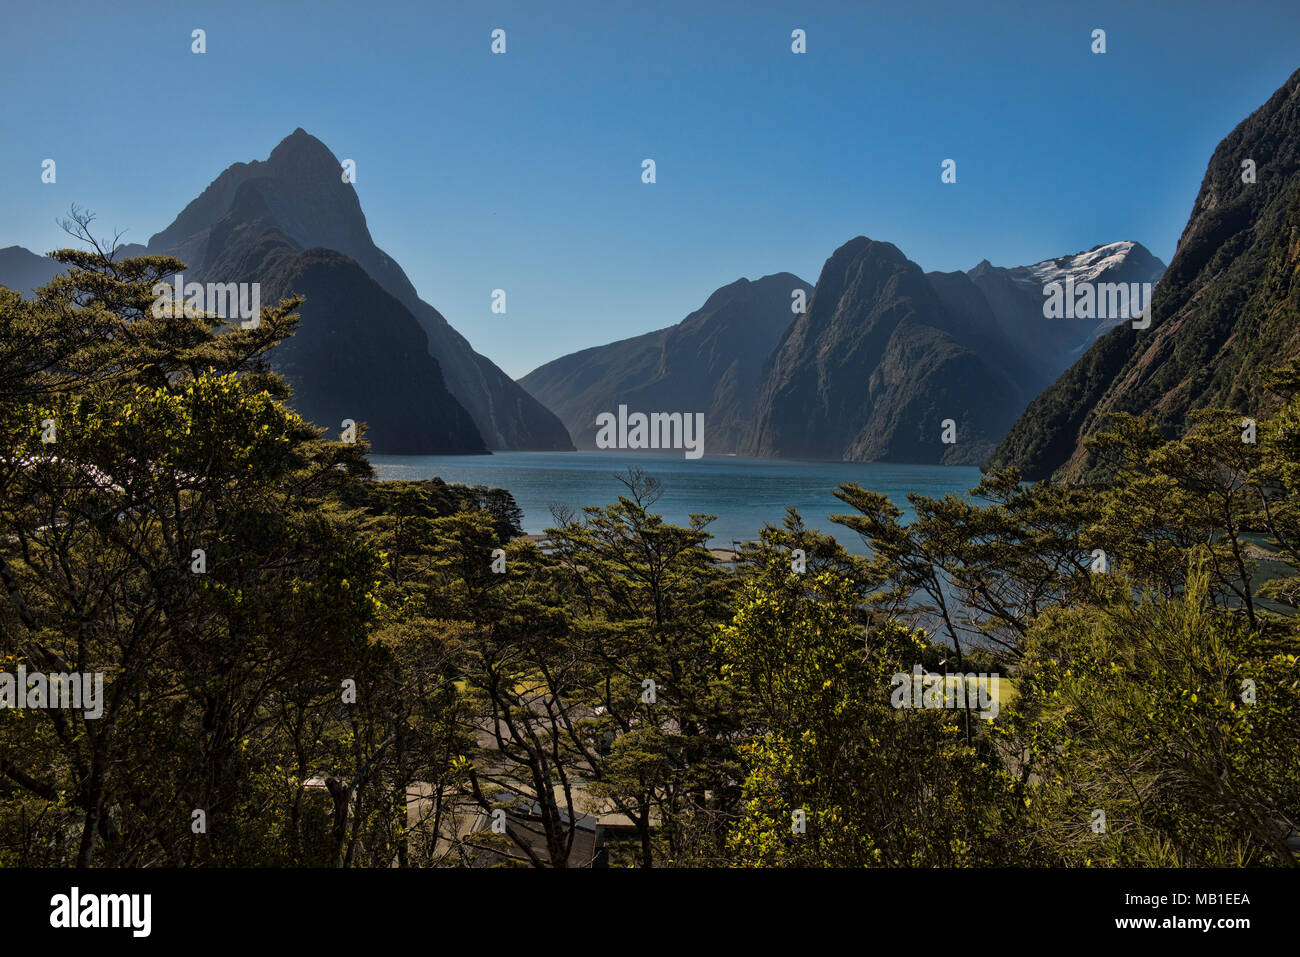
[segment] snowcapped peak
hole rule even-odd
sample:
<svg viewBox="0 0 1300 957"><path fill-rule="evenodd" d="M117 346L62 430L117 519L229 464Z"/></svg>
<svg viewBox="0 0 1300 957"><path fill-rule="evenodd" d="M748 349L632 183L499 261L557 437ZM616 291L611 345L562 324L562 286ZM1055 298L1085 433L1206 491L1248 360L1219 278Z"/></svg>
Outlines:
<svg viewBox="0 0 1300 957"><path fill-rule="evenodd" d="M1096 246L1086 251L1045 260L1028 266L1016 267L1009 270L1015 281L1040 287L1051 282L1062 282L1070 276L1075 283L1094 282L1129 265L1130 272L1135 264L1142 273L1151 273L1150 281L1155 281L1163 271L1164 265L1135 241L1119 241Z"/></svg>

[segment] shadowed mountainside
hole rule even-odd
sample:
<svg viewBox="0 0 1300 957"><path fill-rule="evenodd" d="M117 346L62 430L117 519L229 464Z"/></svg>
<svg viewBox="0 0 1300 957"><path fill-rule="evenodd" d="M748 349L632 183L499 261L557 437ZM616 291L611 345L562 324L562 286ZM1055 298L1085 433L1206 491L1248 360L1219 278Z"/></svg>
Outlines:
<svg viewBox="0 0 1300 957"><path fill-rule="evenodd" d="M778 273L753 281L742 278L713 292L702 307L674 326L574 353L549 362L520 379L521 385L559 415L579 448L595 448L595 416L625 403L631 411L704 411L709 453L735 453L752 426L758 380L765 361L792 317L792 295L796 289L810 294L811 286L790 273Z"/></svg>

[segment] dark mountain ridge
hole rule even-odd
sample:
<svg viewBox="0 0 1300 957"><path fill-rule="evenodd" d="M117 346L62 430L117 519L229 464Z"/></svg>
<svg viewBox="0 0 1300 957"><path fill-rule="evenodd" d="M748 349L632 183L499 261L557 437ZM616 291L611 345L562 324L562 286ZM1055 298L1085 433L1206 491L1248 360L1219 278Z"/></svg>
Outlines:
<svg viewBox="0 0 1300 957"><path fill-rule="evenodd" d="M709 452L812 459L965 464L981 463L1025 406L1077 357L1077 353L1114 322L1107 320L1049 320L1044 317L1044 285L1067 277L1102 282L1156 282L1164 266L1137 242L1118 242L1024 267L1000 268L984 262L969 272L925 273L892 245L858 236L829 257L813 290L789 273L729 284L714 292L701 308L677 325L558 358L529 373L519 382L561 416L580 448L594 448L595 416L625 403L631 411L704 411ZM809 296L803 316L791 311L795 288ZM956 427L956 443L942 442L946 419Z"/></svg>
<svg viewBox="0 0 1300 957"><path fill-rule="evenodd" d="M579 448L595 448L595 417L625 403L631 411L703 411L707 425L707 450L711 453L734 453L751 427L758 380L766 358L792 317L793 291L811 292L811 286L790 273L778 273L753 281L742 278L713 292L701 307L673 326L565 356L543 365L519 380L521 385L559 415Z"/></svg>
<svg viewBox="0 0 1300 957"><path fill-rule="evenodd" d="M860 236L839 247L826 262L805 313L795 318L773 352L758 395L754 427L743 452L760 456L868 461L966 464L987 453L991 440L1015 415L1014 407L1026 398L1012 371L986 354L997 327L981 328L973 319L979 304L962 288L969 280L943 275L936 282L960 308L947 308L932 279L892 244ZM954 420L957 442L942 442L943 420ZM1020 357L1011 357L1011 368L1023 367Z"/></svg>
<svg viewBox="0 0 1300 957"><path fill-rule="evenodd" d="M426 333L428 353L437 361L446 388L469 413L489 448L559 450L573 448L560 421L487 359L476 353L436 309L421 300L400 265L374 244L354 188L342 179L340 162L324 144L299 128L274 148L267 160L233 164L225 170L163 230L149 239L149 253L174 255L191 265L187 279L231 281L235 277L221 273L222 256L228 264L230 245L256 241L259 229L277 229L303 249L322 247L337 251L360 265L370 278L408 311ZM236 202L245 186L256 186L259 199L256 206ZM303 307L303 326L309 324L317 304L309 300Z"/></svg>

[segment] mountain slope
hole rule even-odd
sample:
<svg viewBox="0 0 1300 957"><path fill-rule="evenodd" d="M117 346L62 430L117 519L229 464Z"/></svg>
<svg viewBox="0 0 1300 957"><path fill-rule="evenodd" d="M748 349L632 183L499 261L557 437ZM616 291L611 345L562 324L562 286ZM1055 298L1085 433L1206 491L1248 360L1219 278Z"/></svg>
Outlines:
<svg viewBox="0 0 1300 957"><path fill-rule="evenodd" d="M296 293L307 297L299 311L302 318L294 335L274 348L270 355L271 366L293 386L292 406L306 418L336 435L344 418L367 423L370 447L379 454L455 454L487 452L485 444L468 411L447 391L437 360L428 354L424 332L405 307L380 287L357 262L336 251L320 247L304 250L273 223L260 180L248 180L237 189L229 212L210 229L202 258L213 274L229 277L230 281L259 281L262 301L271 304Z"/></svg>
<svg viewBox="0 0 1300 957"><path fill-rule="evenodd" d="M595 415L626 403L630 410L704 410L708 450L778 457L979 464L1022 410L1114 320L1045 319L1043 286L1054 281L1157 282L1164 265L1136 242L1113 243L1028 266L1003 269L984 262L969 272L924 273L893 246L859 237L836 252L824 268L804 317L791 314L791 290L808 286L789 274L733 283L715 292L701 309L676 326L564 356L529 373L519 382L561 416L580 448L594 447ZM942 422L951 417L957 425L957 444L941 443Z"/></svg>
<svg viewBox="0 0 1300 957"><path fill-rule="evenodd" d="M676 325L606 345L583 350L549 362L520 379L519 384L559 415L579 448L594 448L596 415L626 403L630 411L704 412L708 453L734 453L751 427L758 380L763 364L784 329L794 317L791 310L793 290L812 291L809 285L790 273L778 273L752 282L743 278L715 291L701 307Z"/></svg>
<svg viewBox="0 0 1300 957"><path fill-rule="evenodd" d="M336 251L317 247L305 250L279 226L266 199L277 188L273 180L247 179L232 192L227 211L193 240L182 244L185 254L202 268L186 271L185 282L197 281L205 272L223 282L259 282L261 302L270 305L297 292L306 296L297 333L269 353L270 364L293 386L291 405L307 419L337 435L344 418L366 423L371 450L383 454L464 454L488 451L472 417L447 389L437 360L427 352L427 336L406 307L379 286L357 262ZM0 251L0 283L22 291L47 282L63 265L16 246ZM143 254L147 248L135 245L118 249L117 258Z"/></svg>
<svg viewBox="0 0 1300 957"><path fill-rule="evenodd" d="M217 223L230 211L241 186L257 182L263 205L259 215L302 248L321 247L336 250L360 265L372 279L407 309L426 332L429 353L438 361L447 388L469 412L489 447L503 449L567 450L573 447L560 421L490 361L474 351L434 308L421 300L401 267L373 243L354 188L342 181L340 161L318 140L299 128L274 148L267 160L234 164L226 169L163 230L149 239L148 252L173 255L190 264L188 279L230 280L217 272L210 237ZM228 223L226 230L251 243L258 238L247 224ZM316 304L304 305L304 324ZM228 234L218 246L223 249L231 240Z"/></svg>
<svg viewBox="0 0 1300 957"><path fill-rule="evenodd" d="M747 454L799 458L958 464L980 462L1029 397L1016 375L1026 364L1001 342L969 280L959 274L932 279L891 244L858 237L841 247L827 260L806 311L789 326L768 363L757 401L754 428L743 449ZM956 423L956 444L941 442L944 419Z"/></svg>
<svg viewBox="0 0 1300 957"><path fill-rule="evenodd" d="M1043 314L1045 285L1055 282L1064 283L1068 276L1076 283L1156 283L1165 271L1166 265L1139 243L1126 241L1096 246L1078 254L1058 257L1027 266L1007 268L993 266L985 259L967 274L984 295L1000 330L1035 366L1047 384L1056 379L1101 335L1124 321L1116 318L1078 319L1046 319Z"/></svg>
<svg viewBox="0 0 1300 957"><path fill-rule="evenodd" d="M22 247L14 245L0 250L0 284L16 291L29 298L34 289L48 282L65 269L63 265L50 258L38 255Z"/></svg>
<svg viewBox="0 0 1300 957"><path fill-rule="evenodd" d="M312 307L310 321L301 326L297 334L274 351L272 364L294 386L293 406L305 417L335 432L344 418L367 422L370 446L377 453L418 455L484 452L488 451L468 411L447 391L436 360L428 354L425 337L404 306L376 284L358 264L337 252L317 247L270 264L260 272L264 292L274 301L293 292L304 294Z"/></svg>
<svg viewBox="0 0 1300 957"><path fill-rule="evenodd" d="M1263 106L1235 128L1215 150L1173 260L1154 294L1150 328L1136 331L1127 323L1101 337L1086 353L1026 409L984 467L1018 466L1025 478L1086 478L1096 469L1082 442L1104 425L1104 412L1150 413L1165 431L1177 430L1192 409L1223 404L1248 413L1269 401L1259 382L1263 366L1297 355L1296 266L1300 233L1300 75L1298 70ZM1249 159L1256 164L1257 182L1242 182L1242 162Z"/></svg>

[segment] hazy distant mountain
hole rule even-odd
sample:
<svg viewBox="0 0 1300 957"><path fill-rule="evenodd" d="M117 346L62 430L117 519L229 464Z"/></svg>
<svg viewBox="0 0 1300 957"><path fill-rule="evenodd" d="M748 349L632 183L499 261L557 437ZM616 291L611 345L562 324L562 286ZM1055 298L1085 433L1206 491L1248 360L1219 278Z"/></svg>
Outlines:
<svg viewBox="0 0 1300 957"><path fill-rule="evenodd" d="M967 273L983 294L1000 329L1051 383L1100 336L1126 320L1117 317L1090 319L1044 319L1044 286L1071 278L1076 283L1156 283L1165 272L1165 264L1138 242L1125 241L1096 246L1086 252L1049 259L1032 265L1009 268L994 267L986 259Z"/></svg>
<svg viewBox="0 0 1300 957"><path fill-rule="evenodd" d="M550 361L519 380L520 384L559 416L579 448L594 448L596 414L615 411L619 404L627 404L629 411L702 412L706 415L706 453L734 453L752 426L758 381L765 360L792 319L792 297L796 288L810 294L812 287L791 273L780 273L752 281L742 278L713 292L702 307L676 325L606 345L594 347Z"/></svg>
<svg viewBox="0 0 1300 957"><path fill-rule="evenodd" d="M32 290L46 283L66 267L50 258L38 255L21 246L12 246L0 250L0 284L16 291L30 298Z"/></svg>
<svg viewBox="0 0 1300 957"><path fill-rule="evenodd" d="M1192 409L1223 405L1249 413L1270 401L1259 380L1264 367L1300 354L1300 74L1298 70L1263 106L1235 128L1215 149L1176 253L1153 297L1150 328L1136 331L1127 323L1101 337L1086 354L1028 407L986 465L990 468L1016 464L1025 477L1085 477L1093 467L1082 441L1100 427L1102 412L1152 413L1167 432L1179 429ZM1253 161L1257 182L1243 182L1243 162Z"/></svg>
<svg viewBox="0 0 1300 957"><path fill-rule="evenodd" d="M962 464L981 461L1030 396L1021 380L1033 372L1006 342L973 283L960 273L926 275L891 244L858 237L842 246L826 261L805 313L790 324L769 361L758 396L754 428L743 450L754 455L798 458ZM942 443L943 420L952 419L956 427L956 444Z"/></svg>
<svg viewBox="0 0 1300 957"><path fill-rule="evenodd" d="M1023 267L997 268L985 261L969 272L924 273L894 246L859 237L837 250L827 263L801 317L792 313L792 290L810 288L789 273L726 285L679 325L561 357L529 373L519 383L559 414L580 448L594 448L595 416L625 403L630 411L705 411L706 450L777 457L962 464L982 463L1026 405L1114 320L1044 318L1044 285L1070 277L1076 282L1157 282L1164 266L1137 242L1121 242ZM942 443L943 420L954 420L957 442Z"/></svg>
<svg viewBox="0 0 1300 957"><path fill-rule="evenodd" d="M336 435L344 418L366 423L372 450L389 454L484 453L488 447L471 414L449 389L438 360L429 352L429 338L409 308L382 286L364 266L338 247L347 247L375 261L381 254L372 246L354 191L341 183L337 162L327 180L324 147L300 130L273 153L273 161L232 166L146 247L135 244L118 248L118 259L148 253L174 255L186 262L185 282L257 282L265 305L295 293L307 296L296 335L271 352L271 365L286 376L295 391L291 403L305 417ZM17 246L0 251L0 284L24 291L50 280L63 266ZM513 404L519 421L526 420L537 404L512 383L496 391L501 409ZM476 372L484 394L492 393L490 370ZM375 270L401 276L400 270L383 256ZM478 356L466 359L453 351L452 361L487 363ZM552 433L564 434L558 422L551 417Z"/></svg>
<svg viewBox="0 0 1300 957"><path fill-rule="evenodd" d="M420 299L401 267L373 243L354 188L342 180L340 162L322 142L299 129L282 141L264 162L237 163L227 168L165 229L150 238L149 253L174 255L189 264L186 280L229 281L238 278L257 279L253 274L232 276L222 273L223 264L239 259L241 248L257 242L263 230L276 228L300 248L322 247L337 251L356 263L414 317L428 337L428 352L438 361L447 390L466 408L490 448L552 450L573 448L560 421L487 359L474 351L434 308ZM260 201L254 221L228 218L240 188L248 184L256 185ZM313 321L314 311L324 305L310 299L302 309L304 328ZM364 318L368 300L354 299ZM219 241L213 242L218 222L224 223ZM379 380L373 386L381 390L390 386Z"/></svg>

